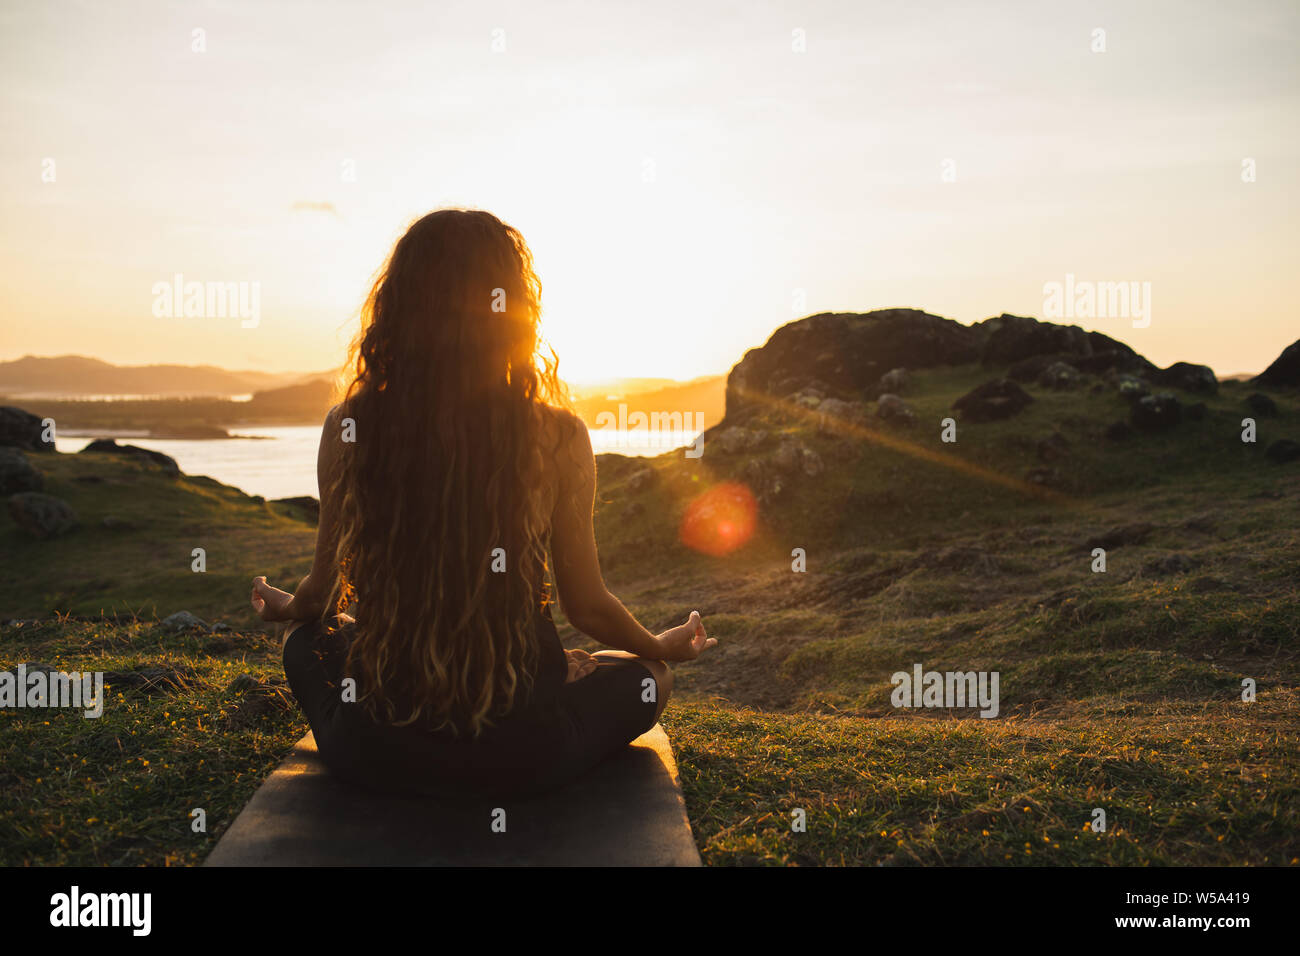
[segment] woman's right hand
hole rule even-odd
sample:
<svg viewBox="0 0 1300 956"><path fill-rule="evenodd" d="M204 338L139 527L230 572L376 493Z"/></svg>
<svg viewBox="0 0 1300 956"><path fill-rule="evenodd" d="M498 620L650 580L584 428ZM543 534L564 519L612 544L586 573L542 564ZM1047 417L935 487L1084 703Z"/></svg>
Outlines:
<svg viewBox="0 0 1300 956"><path fill-rule="evenodd" d="M660 659L672 662L695 660L704 650L714 647L718 644L716 639L707 637L698 611L692 611L686 623L677 627L668 629L656 637L661 649Z"/></svg>
<svg viewBox="0 0 1300 956"><path fill-rule="evenodd" d="M292 616L288 612L293 595L267 584L265 576L258 576L253 579L251 601L253 608L262 620L268 622L280 622L291 620Z"/></svg>

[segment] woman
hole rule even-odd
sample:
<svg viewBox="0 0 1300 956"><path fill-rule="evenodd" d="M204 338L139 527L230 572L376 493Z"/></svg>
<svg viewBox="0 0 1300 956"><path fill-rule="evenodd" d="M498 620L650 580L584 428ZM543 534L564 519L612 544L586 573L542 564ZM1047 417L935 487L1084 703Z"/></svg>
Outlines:
<svg viewBox="0 0 1300 956"><path fill-rule="evenodd" d="M418 219L398 242L367 300L350 363L356 370L343 402L325 418L319 450L320 519L313 567L292 595L254 578L251 602L264 621L295 622L284 640L284 669L328 767L343 778L374 787L451 797L510 796L560 786L653 727L667 703L673 680L665 662L691 660L714 644L694 611L685 624L653 636L603 585L593 533L594 460L586 428L563 404L554 357L539 357L540 286L522 235L486 212L447 209ZM569 623L613 650L589 654L563 649L551 618L549 570Z"/></svg>

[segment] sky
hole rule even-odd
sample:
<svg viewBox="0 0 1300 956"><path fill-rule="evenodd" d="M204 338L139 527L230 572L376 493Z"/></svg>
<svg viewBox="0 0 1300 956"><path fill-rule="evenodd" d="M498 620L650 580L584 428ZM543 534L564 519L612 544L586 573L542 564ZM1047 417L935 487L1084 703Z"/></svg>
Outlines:
<svg viewBox="0 0 1300 956"><path fill-rule="evenodd" d="M372 277L408 223L438 206L484 207L520 229L533 249L543 288L543 330L570 381L721 374L782 324L811 313L913 306L969 324L1004 312L1045 317L1047 283L1135 282L1149 291L1149 314L1056 319L1113 334L1162 366L1180 359L1211 365L1220 374L1259 371L1299 335L1300 5L1288 2L764 2L189 2L5 0L0 22L0 358L80 353L123 364L202 363L279 372L337 367ZM260 296L256 326L226 315L159 315L157 287L179 274L188 282L243 282Z"/></svg>

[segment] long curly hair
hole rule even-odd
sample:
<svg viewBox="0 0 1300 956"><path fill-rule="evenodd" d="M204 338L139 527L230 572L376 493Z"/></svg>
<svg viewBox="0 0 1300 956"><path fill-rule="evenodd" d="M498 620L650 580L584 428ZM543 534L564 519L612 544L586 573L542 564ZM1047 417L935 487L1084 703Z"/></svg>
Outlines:
<svg viewBox="0 0 1300 956"><path fill-rule="evenodd" d="M484 211L443 208L416 220L397 243L367 298L348 364L354 371L342 405L356 432L338 470L339 529L335 554L339 575L331 603L336 612L355 607L356 629L344 672L357 680L358 700L374 716L391 724L425 723L477 735L532 691L540 654L536 631L539 606L550 602L547 564L549 517L543 455L559 450L541 448L541 405L567 405L554 352L542 355L539 332L541 286L520 232Z"/></svg>

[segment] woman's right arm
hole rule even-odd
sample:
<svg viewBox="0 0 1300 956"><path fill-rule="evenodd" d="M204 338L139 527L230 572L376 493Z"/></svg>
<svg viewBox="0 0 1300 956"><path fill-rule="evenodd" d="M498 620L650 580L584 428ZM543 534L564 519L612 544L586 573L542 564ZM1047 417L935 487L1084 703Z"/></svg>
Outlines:
<svg viewBox="0 0 1300 956"><path fill-rule="evenodd" d="M600 569L594 533L593 514L596 477L594 458L587 429L577 417L563 412L556 416L564 437L557 461L560 470L556 503L552 521L552 549L557 587L563 612L574 627L604 645L650 659L674 661L690 660L717 642L705 635L697 614L685 624L656 636L647 631L606 587Z"/></svg>

